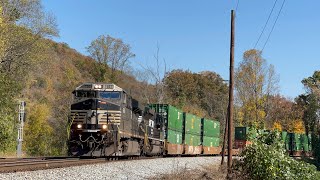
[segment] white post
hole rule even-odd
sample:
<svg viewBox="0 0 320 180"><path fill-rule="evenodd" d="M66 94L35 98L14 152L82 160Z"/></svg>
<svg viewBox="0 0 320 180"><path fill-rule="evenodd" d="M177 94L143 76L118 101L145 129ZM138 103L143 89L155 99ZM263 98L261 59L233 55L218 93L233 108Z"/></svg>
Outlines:
<svg viewBox="0 0 320 180"><path fill-rule="evenodd" d="M17 142L18 140L17 149L17 157L21 157L22 155L22 150L23 134L23 129L25 117L25 107L26 103L23 101L19 101L18 118L19 122L18 129L18 133Z"/></svg>

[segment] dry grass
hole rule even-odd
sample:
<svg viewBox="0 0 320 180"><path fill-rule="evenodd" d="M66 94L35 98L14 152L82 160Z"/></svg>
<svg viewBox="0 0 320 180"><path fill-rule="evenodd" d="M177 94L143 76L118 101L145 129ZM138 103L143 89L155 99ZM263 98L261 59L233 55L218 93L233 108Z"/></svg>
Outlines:
<svg viewBox="0 0 320 180"><path fill-rule="evenodd" d="M0 158L16 158L17 156L16 152L14 152L4 153L0 152Z"/></svg>
<svg viewBox="0 0 320 180"><path fill-rule="evenodd" d="M212 165L208 166L204 166L200 169L181 169L174 173L168 174L163 175L159 177L154 177L150 179L167 180L183 180L187 179L200 180L225 180L226 178L227 173L227 169L218 165Z"/></svg>

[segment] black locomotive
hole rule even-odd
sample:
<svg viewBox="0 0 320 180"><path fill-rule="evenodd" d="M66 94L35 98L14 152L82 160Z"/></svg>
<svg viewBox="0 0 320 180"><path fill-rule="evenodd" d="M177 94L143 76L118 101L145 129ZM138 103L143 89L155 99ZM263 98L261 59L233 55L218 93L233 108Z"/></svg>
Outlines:
<svg viewBox="0 0 320 180"><path fill-rule="evenodd" d="M156 120L154 111L146 107L142 107L137 100L133 99L126 91L114 84L98 83L84 83L75 89L74 93L74 101L71 107L71 114L69 119L70 127L70 135L68 143L68 150L70 155L75 156L123 156L158 155L163 154L164 140L162 131L163 123L158 117Z"/></svg>

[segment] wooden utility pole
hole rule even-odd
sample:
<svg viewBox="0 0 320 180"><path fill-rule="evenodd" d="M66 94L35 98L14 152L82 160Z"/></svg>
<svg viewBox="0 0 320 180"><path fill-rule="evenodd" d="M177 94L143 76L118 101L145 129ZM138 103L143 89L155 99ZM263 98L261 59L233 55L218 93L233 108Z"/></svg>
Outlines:
<svg viewBox="0 0 320 180"><path fill-rule="evenodd" d="M234 68L234 33L235 35L234 28L234 10L231 10L231 31L230 50L230 69L229 88L229 102L228 123L228 168L229 172L230 172L232 164L232 144L233 126L233 84L234 74L233 76Z"/></svg>

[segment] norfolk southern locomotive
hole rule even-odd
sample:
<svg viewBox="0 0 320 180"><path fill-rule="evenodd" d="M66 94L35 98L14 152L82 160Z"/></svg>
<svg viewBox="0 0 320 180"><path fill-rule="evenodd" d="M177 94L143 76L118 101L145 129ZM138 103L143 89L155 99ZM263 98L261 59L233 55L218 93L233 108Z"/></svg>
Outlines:
<svg viewBox="0 0 320 180"><path fill-rule="evenodd" d="M76 88L74 92L74 101L71 107L71 115L68 122L71 124L69 142L68 140L69 154L75 156L123 156L146 155L157 155L163 153L163 133L159 133L163 123L154 121L154 111L146 107L143 109L137 100L133 99L126 91L114 84L98 83L85 83Z"/></svg>

